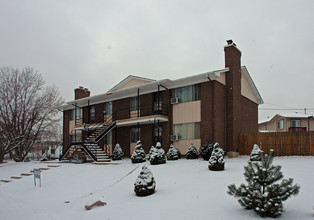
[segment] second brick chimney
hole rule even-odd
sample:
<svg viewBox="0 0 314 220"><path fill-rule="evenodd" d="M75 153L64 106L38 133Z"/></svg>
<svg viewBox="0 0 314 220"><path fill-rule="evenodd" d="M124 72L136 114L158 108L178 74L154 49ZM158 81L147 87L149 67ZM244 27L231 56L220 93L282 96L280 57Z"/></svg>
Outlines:
<svg viewBox="0 0 314 220"><path fill-rule="evenodd" d="M90 91L88 89L81 86L80 86L74 90L75 97L74 98L75 100L83 98L91 96L90 95Z"/></svg>

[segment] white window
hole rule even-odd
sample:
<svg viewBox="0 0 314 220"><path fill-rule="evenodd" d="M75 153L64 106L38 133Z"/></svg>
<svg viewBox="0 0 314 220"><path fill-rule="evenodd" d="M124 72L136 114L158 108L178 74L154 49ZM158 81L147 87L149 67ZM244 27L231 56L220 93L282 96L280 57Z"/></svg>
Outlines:
<svg viewBox="0 0 314 220"><path fill-rule="evenodd" d="M184 102L189 102L193 101L200 100L200 85L198 84L196 85L194 85L177 88L173 90L173 97L179 98L179 101L183 103Z"/></svg>
<svg viewBox="0 0 314 220"><path fill-rule="evenodd" d="M300 120L291 120L291 127L300 127Z"/></svg>
<svg viewBox="0 0 314 220"><path fill-rule="evenodd" d="M178 136L178 139L182 140L186 140L199 139L200 137L200 122L195 122L197 123L189 123L179 124L173 125L173 134Z"/></svg>
<svg viewBox="0 0 314 220"><path fill-rule="evenodd" d="M279 120L277 123L277 128L279 129L283 129L283 120Z"/></svg>

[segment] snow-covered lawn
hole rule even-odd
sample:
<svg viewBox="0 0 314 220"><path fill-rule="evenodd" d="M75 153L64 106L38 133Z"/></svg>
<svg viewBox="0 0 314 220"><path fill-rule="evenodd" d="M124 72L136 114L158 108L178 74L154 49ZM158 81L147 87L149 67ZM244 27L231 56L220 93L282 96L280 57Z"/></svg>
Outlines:
<svg viewBox="0 0 314 220"><path fill-rule="evenodd" d="M226 193L228 185L234 182L237 186L245 182L243 174L243 167L250 157L242 156L234 159L225 159L225 171L216 172L208 170L208 162L201 159L191 160L181 159L177 161L169 161L165 164L159 165L151 165L147 162L140 164L132 164L129 158L119 161L119 165L68 164L62 162L61 166L42 171L42 187L34 186L33 176L26 176L21 179L16 179L9 183L0 183L0 220L31 219L64 219L68 220L75 219L136 220L147 219L151 220L172 219L186 219L190 220L197 219L242 219L260 219L260 217L251 210L245 210L238 204L237 200ZM274 164L282 165L282 171L285 178L294 177L294 183L301 185L300 194L284 202L285 211L279 219L314 219L314 157L275 157ZM152 172L156 181L156 192L148 197L137 197L134 192L134 183L144 163ZM22 173L26 173L34 168L47 167L48 163L31 162L27 163L10 163L0 164L0 180L8 179L12 176L18 176ZM88 211L83 207L99 200L104 201L108 205L96 207Z"/></svg>

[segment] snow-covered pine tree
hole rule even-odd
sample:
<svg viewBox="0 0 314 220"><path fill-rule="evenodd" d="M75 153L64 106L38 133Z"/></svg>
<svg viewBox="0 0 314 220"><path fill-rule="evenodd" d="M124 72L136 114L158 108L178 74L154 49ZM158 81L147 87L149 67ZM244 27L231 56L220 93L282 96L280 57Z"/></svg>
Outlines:
<svg viewBox="0 0 314 220"><path fill-rule="evenodd" d="M134 184L134 190L137 196L146 196L154 193L155 191L156 183L154 179L153 175L149 169L145 166L143 166L141 171L137 179Z"/></svg>
<svg viewBox="0 0 314 220"><path fill-rule="evenodd" d="M252 209L261 216L277 217L281 215L283 211L283 206L282 202L288 199L292 195L297 195L299 191L300 187L299 185L293 185L293 179L291 178L282 180L281 184L275 183L284 177L280 170L282 166L273 166L272 164L274 157L274 150L270 150L269 156L261 151L260 154L261 162L256 161L256 162L249 161L247 166L244 167L245 170L244 175L248 184L248 185L241 184L238 189L234 184L228 186L228 194L238 198L238 202L247 209Z"/></svg>
<svg viewBox="0 0 314 220"><path fill-rule="evenodd" d="M171 144L169 149L167 153L167 160L177 160L179 159L179 155L177 149Z"/></svg>
<svg viewBox="0 0 314 220"><path fill-rule="evenodd" d="M253 148L250 155L250 160L253 161L261 161L260 154L261 151L258 145L256 143L253 147Z"/></svg>
<svg viewBox="0 0 314 220"><path fill-rule="evenodd" d="M113 151L112 160L121 160L123 158L124 154L120 145L117 143Z"/></svg>
<svg viewBox="0 0 314 220"><path fill-rule="evenodd" d="M197 159L198 157L198 152L196 148L193 144L192 142L187 152L186 153L186 159Z"/></svg>
<svg viewBox="0 0 314 220"><path fill-rule="evenodd" d="M146 160L145 156L146 156L144 149L142 147L141 141L137 141L137 143L135 147L134 151L131 157L132 164L133 163L138 163L145 162Z"/></svg>
<svg viewBox="0 0 314 220"><path fill-rule="evenodd" d="M166 160L165 151L162 149L160 141L159 143L158 141L155 148L156 149L152 151L150 155L150 163L153 165L161 164L166 163Z"/></svg>
<svg viewBox="0 0 314 220"><path fill-rule="evenodd" d="M214 144L217 142L214 141L208 141L202 145L200 149L200 155L201 155L203 159L208 161L212 153Z"/></svg>
<svg viewBox="0 0 314 220"><path fill-rule="evenodd" d="M178 147L174 146L174 148L177 152L179 160L181 157L181 153Z"/></svg>
<svg viewBox="0 0 314 220"><path fill-rule="evenodd" d="M221 148L219 144L216 142L213 147L213 150L211 156L209 160L209 163L208 168L211 170L215 171L219 171L224 170L224 163L225 165L224 158L224 152Z"/></svg>
<svg viewBox="0 0 314 220"><path fill-rule="evenodd" d="M148 154L148 160L150 160L151 156L152 153L156 151L155 146L152 145L150 150Z"/></svg>

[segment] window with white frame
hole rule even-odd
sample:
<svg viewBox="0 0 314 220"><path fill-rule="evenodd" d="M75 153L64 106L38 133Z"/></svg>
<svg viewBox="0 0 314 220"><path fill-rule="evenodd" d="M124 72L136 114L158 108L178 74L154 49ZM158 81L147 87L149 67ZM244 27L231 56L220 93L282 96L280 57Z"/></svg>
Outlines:
<svg viewBox="0 0 314 220"><path fill-rule="evenodd" d="M200 85L199 84L193 85L177 88L171 91L173 92L172 97L174 97L179 98L179 99L181 103L194 101L199 100L200 100Z"/></svg>
<svg viewBox="0 0 314 220"><path fill-rule="evenodd" d="M300 120L291 120L291 127L300 127Z"/></svg>
<svg viewBox="0 0 314 220"><path fill-rule="evenodd" d="M173 134L178 136L176 137L181 140L186 140L199 139L200 137L200 122L196 122L194 123L189 123L179 124L173 125Z"/></svg>
<svg viewBox="0 0 314 220"><path fill-rule="evenodd" d="M279 120L277 123L277 129L280 129L278 130L283 129L283 120Z"/></svg>

